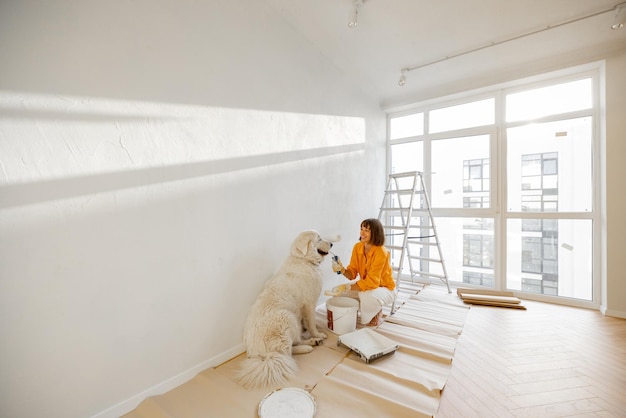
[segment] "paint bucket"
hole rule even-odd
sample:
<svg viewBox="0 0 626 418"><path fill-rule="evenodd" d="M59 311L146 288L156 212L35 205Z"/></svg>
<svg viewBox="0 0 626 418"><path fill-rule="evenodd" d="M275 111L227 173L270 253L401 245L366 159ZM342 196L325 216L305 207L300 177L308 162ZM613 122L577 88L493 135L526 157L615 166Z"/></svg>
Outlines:
<svg viewBox="0 0 626 418"><path fill-rule="evenodd" d="M357 324L357 314L359 307L359 302L355 299L347 297L333 297L326 301L328 329L339 335L355 331Z"/></svg>

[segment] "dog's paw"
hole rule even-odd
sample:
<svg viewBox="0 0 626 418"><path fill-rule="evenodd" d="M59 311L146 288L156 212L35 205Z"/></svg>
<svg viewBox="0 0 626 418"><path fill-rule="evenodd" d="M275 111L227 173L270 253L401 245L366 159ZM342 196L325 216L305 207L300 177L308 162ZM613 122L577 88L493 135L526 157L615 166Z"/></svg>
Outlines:
<svg viewBox="0 0 626 418"><path fill-rule="evenodd" d="M313 351L313 347L311 345L307 344L299 344L301 345L296 345L292 347L292 354L305 354L309 353Z"/></svg>
<svg viewBox="0 0 626 418"><path fill-rule="evenodd" d="M312 338L311 340L316 346L323 345L324 338L318 337L316 338Z"/></svg>
<svg viewBox="0 0 626 418"><path fill-rule="evenodd" d="M311 340L315 340L316 344L317 345L321 345L323 344L323 340L327 338L327 336L325 333L321 332L320 332Z"/></svg>
<svg viewBox="0 0 626 418"><path fill-rule="evenodd" d="M324 334L326 333L319 331L314 332L316 333L311 333L311 337L317 339L325 339L327 338L327 334Z"/></svg>
<svg viewBox="0 0 626 418"><path fill-rule="evenodd" d="M311 346L316 346L321 345L323 344L323 340L328 337L326 335L322 333L318 333L315 337L312 337L302 341L302 343Z"/></svg>

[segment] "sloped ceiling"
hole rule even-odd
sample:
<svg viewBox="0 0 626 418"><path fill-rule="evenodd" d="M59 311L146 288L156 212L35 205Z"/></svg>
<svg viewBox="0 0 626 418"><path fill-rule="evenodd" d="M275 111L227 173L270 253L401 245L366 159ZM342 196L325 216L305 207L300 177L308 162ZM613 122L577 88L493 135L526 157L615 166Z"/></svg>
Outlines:
<svg viewBox="0 0 626 418"><path fill-rule="evenodd" d="M352 75L356 83L385 107L418 101L596 60L626 47L626 27L619 30L610 29L618 0L365 0L359 10L358 25L352 29L348 25L354 0L264 0L340 69ZM406 72L406 85L398 86L401 68L422 67Z"/></svg>

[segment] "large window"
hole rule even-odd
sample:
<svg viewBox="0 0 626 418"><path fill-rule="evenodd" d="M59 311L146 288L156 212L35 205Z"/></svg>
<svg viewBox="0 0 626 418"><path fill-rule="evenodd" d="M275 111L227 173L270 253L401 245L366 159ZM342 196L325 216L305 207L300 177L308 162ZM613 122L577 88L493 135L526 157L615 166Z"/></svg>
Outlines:
<svg viewBox="0 0 626 418"><path fill-rule="evenodd" d="M389 113L389 168L391 172L423 171L450 281L454 284L513 290L546 298L565 297L583 304L594 299L594 249L599 241L594 194L598 187L598 168L594 162L594 149L598 149L597 105L593 98L598 96L598 74L594 71L544 79L541 84L517 82L480 95L449 102L443 99L399 114Z"/></svg>

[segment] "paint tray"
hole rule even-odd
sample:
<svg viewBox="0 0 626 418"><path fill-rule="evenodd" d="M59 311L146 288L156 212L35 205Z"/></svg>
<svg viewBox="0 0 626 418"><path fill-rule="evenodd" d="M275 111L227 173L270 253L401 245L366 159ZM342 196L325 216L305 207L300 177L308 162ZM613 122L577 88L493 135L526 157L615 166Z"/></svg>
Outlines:
<svg viewBox="0 0 626 418"><path fill-rule="evenodd" d="M367 363L387 355L393 354L399 347L396 342L380 334L369 328L361 328L359 330L338 336L337 344L346 346L357 354Z"/></svg>

